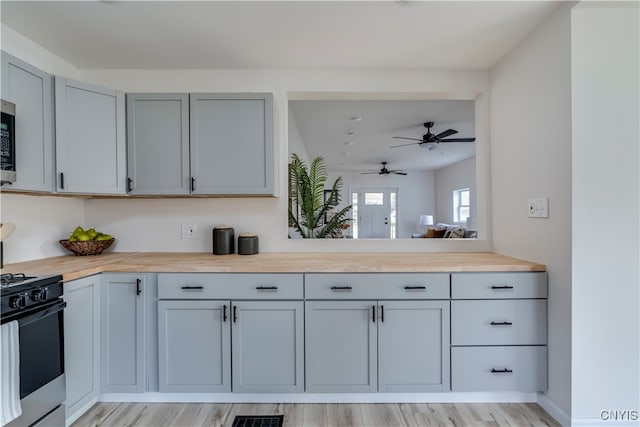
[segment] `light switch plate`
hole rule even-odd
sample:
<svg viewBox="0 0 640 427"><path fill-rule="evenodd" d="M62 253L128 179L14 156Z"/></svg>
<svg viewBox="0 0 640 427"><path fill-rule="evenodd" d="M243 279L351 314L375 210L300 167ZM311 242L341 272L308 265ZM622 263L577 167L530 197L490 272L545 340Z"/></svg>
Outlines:
<svg viewBox="0 0 640 427"><path fill-rule="evenodd" d="M549 218L548 198L533 198L528 200L528 218Z"/></svg>

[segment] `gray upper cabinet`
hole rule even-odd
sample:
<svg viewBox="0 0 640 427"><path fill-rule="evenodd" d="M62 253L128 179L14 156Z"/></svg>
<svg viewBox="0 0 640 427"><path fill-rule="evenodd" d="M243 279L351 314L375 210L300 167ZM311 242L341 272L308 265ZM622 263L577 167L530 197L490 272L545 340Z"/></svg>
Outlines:
<svg viewBox="0 0 640 427"><path fill-rule="evenodd" d="M144 296L146 283L144 275L114 273L102 274L101 313L101 389L103 393L117 392L144 392L146 388L146 356L145 321L146 317Z"/></svg>
<svg viewBox="0 0 640 427"><path fill-rule="evenodd" d="M267 93L223 94L200 94L190 94L190 134L192 194L267 195L274 195L274 161L272 95Z"/></svg>
<svg viewBox="0 0 640 427"><path fill-rule="evenodd" d="M232 375L234 392L304 392L304 340L303 301L232 301Z"/></svg>
<svg viewBox="0 0 640 427"><path fill-rule="evenodd" d="M124 94L117 91L62 78L55 77L55 111L57 190L66 193L107 194L125 194L126 186L125 117Z"/></svg>
<svg viewBox="0 0 640 427"><path fill-rule="evenodd" d="M53 100L52 96L53 80L51 75L28 64L2 51L2 97L16 105L16 160L17 180L12 184L2 185L3 189L26 191L53 191L54 162L53 151Z"/></svg>
<svg viewBox="0 0 640 427"><path fill-rule="evenodd" d="M189 95L178 93L161 94L157 93L127 93L127 123L128 167L127 192L133 195L182 195L190 193L189 153Z"/></svg>

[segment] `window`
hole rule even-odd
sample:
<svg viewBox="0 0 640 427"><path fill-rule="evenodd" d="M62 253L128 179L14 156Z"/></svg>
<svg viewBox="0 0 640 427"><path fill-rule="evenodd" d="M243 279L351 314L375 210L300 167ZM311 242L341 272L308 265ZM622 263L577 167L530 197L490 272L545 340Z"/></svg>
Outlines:
<svg viewBox="0 0 640 427"><path fill-rule="evenodd" d="M469 216L470 212L470 188L462 188L464 189L453 190L453 222L457 223L461 223L466 222Z"/></svg>
<svg viewBox="0 0 640 427"><path fill-rule="evenodd" d="M352 237L355 239L359 238L358 237L358 192L352 192Z"/></svg>

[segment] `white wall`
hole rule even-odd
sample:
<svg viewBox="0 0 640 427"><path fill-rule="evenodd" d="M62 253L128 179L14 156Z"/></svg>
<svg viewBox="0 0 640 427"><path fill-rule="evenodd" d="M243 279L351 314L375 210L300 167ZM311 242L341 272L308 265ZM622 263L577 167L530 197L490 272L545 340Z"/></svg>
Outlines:
<svg viewBox="0 0 640 427"><path fill-rule="evenodd" d="M573 188L573 228L572 409L573 425L609 425L612 421L602 421L600 410L640 410L640 174L640 118L640 53L640 10L637 3L588 3L576 6L571 15L572 64ZM627 425L640 425L638 420Z"/></svg>
<svg viewBox="0 0 640 427"><path fill-rule="evenodd" d="M413 233L424 232L424 226L418 225L420 214L434 214L435 208L434 171L407 170L408 175L404 176L398 175L364 175L354 171L329 171L329 181L331 185L338 175L343 177L343 191L341 207L351 204L350 193L361 187L384 187L397 188L398 205L397 210L397 238L410 238Z"/></svg>
<svg viewBox="0 0 640 427"><path fill-rule="evenodd" d="M0 221L5 222L12 222L16 224L16 231L4 243L4 262L9 263L53 256L70 254L59 245L58 240L66 238L76 226L84 224L84 200L64 197L49 197L14 195L2 191L0 198ZM49 72L72 78L79 78L79 73L75 67L2 24L1 29L1 49L37 67Z"/></svg>
<svg viewBox="0 0 640 427"><path fill-rule="evenodd" d="M290 107L288 109L288 155L287 160L290 164L292 153L296 153L308 166L310 163L310 159L303 140L298 127L297 123ZM284 190L282 193L285 194Z"/></svg>
<svg viewBox="0 0 640 427"><path fill-rule="evenodd" d="M491 122L492 219L494 252L539 262L547 265L549 289L548 310L548 329L549 385L547 397L568 416L571 408L571 138L570 11L568 6L563 6L491 69ZM528 219L527 214L527 199L533 197L549 197L549 219ZM598 129L607 129L598 123Z"/></svg>
<svg viewBox="0 0 640 427"><path fill-rule="evenodd" d="M470 188L470 216L477 216L476 191L476 159L475 156L440 169L435 172L435 186L437 210L434 220L435 223L441 222L450 224L453 223L453 190L464 188Z"/></svg>
<svg viewBox="0 0 640 427"><path fill-rule="evenodd" d="M1 221L16 224L16 231L3 243L4 253L4 263L10 263L55 256L71 254L59 244L58 240L68 238L69 234L79 225L90 225L84 222L84 200L60 197L13 195L4 192L0 198Z"/></svg>

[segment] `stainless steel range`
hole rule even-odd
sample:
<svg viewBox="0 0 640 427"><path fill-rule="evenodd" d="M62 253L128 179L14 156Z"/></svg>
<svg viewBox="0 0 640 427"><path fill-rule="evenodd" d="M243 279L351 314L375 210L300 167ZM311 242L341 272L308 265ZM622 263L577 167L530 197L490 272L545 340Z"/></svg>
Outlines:
<svg viewBox="0 0 640 427"><path fill-rule="evenodd" d="M66 304L63 300L62 276L58 275L37 277L23 274L1 274L0 279L1 303L0 317L3 328L11 322L17 321L17 331L19 339L11 342L19 342L19 395L22 414L6 425L6 427L29 426L65 426L65 411L63 403L66 398L64 367L64 345L63 310ZM8 380L3 376L3 388Z"/></svg>

